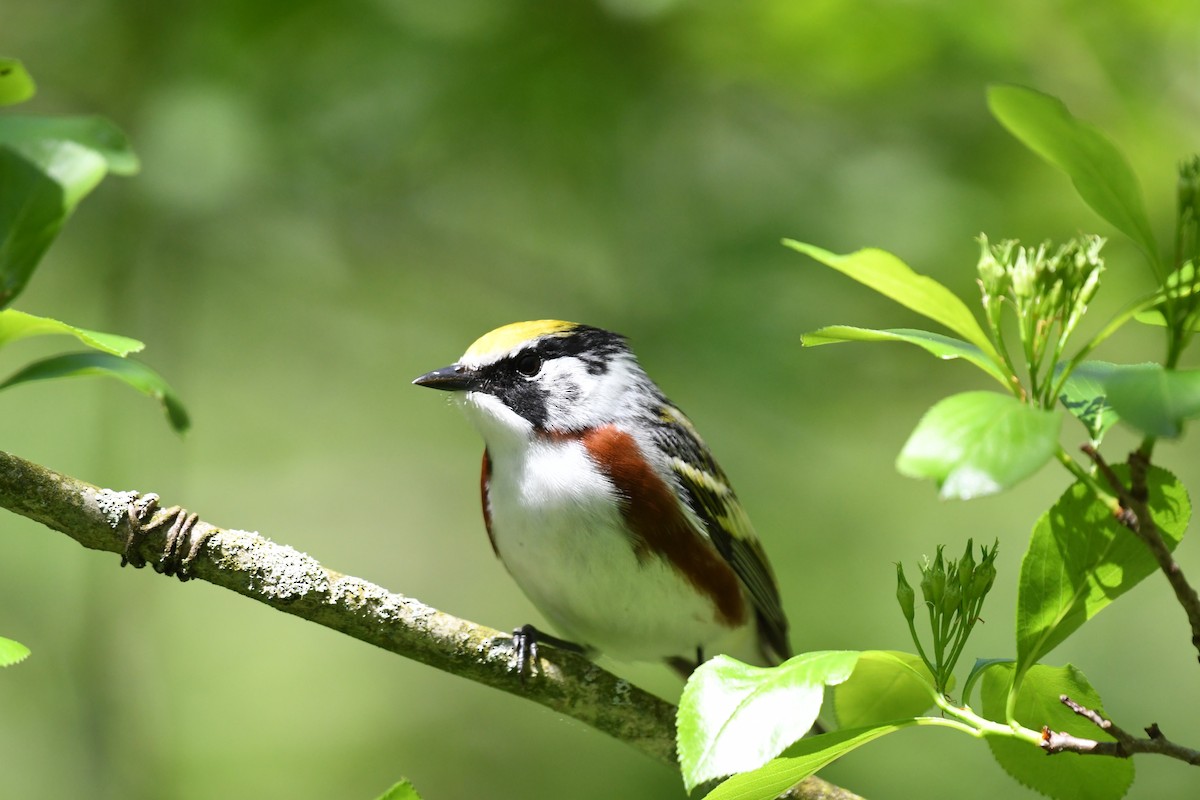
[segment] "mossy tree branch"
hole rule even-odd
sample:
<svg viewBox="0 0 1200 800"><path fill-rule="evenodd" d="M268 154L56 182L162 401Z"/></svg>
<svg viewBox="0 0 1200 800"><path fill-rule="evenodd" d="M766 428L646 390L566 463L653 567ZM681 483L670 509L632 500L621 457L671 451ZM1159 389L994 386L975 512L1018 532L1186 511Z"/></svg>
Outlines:
<svg viewBox="0 0 1200 800"><path fill-rule="evenodd" d="M186 568L187 577L200 579L421 663L533 701L623 741L662 764L675 768L675 707L604 670L576 653L554 648L542 647L531 678L522 681L512 666L511 636L439 611L412 598L390 592L367 581L330 570L310 556L252 533L189 520L184 542L171 542L170 523L184 519L184 511L161 509L142 520L130 563L151 562L158 571L175 572L171 553L195 551ZM103 489L0 451L0 505L72 538L89 549L125 554L132 524L154 507L149 495ZM857 796L814 776L792 790L788 796L848 800Z"/></svg>

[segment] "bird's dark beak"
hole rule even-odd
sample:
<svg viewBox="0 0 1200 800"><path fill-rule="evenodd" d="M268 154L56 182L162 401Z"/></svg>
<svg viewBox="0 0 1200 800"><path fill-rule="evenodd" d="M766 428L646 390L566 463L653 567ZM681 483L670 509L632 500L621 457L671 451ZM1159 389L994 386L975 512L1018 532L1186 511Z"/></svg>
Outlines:
<svg viewBox="0 0 1200 800"><path fill-rule="evenodd" d="M416 385L446 391L459 391L472 389L475 384L475 371L461 365L455 364L432 371L417 378L412 383Z"/></svg>

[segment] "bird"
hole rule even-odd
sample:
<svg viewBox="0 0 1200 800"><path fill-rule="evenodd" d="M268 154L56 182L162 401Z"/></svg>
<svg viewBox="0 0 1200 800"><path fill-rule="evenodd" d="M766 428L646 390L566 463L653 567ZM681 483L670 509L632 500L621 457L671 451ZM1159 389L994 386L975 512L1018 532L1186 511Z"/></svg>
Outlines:
<svg viewBox="0 0 1200 800"><path fill-rule="evenodd" d="M450 392L484 440L480 487L484 522L492 548L519 587L563 639L526 626L513 633L531 637L523 647L542 641L628 662L663 661L685 677L710 656L722 653L759 666L777 665L792 654L777 580L747 516L724 473L686 415L671 402L642 368L623 336L597 327L560 320L534 320L504 325L478 338L455 363L416 377L414 385Z"/></svg>

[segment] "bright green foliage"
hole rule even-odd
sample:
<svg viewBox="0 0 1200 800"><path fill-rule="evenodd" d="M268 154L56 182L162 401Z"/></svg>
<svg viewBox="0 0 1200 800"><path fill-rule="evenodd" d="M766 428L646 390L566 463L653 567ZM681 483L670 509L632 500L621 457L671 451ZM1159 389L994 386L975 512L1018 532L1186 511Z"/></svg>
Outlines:
<svg viewBox="0 0 1200 800"><path fill-rule="evenodd" d="M897 469L905 476L935 480L943 498L969 499L999 492L1030 476L1051 459L1057 450L1062 414L1057 410L1044 410L1021 402L1011 395L977 391L953 395L938 402L922 418L904 446L897 460Z"/></svg>
<svg viewBox="0 0 1200 800"><path fill-rule="evenodd" d="M174 429L182 433L189 425L188 417L178 397L162 377L145 365L123 358L142 349L142 343L126 337L83 329L55 320L5 308L22 292L45 252L78 203L110 172L127 176L138 171L139 163L123 133L113 123L98 117L24 117L8 115L0 118L0 347L26 337L64 333L101 352L60 355L29 364L0 384L0 389L49 378L100 375L113 377L161 402ZM0 60L0 103L6 95L4 79L7 62Z"/></svg>
<svg viewBox="0 0 1200 800"><path fill-rule="evenodd" d="M1158 327L1169 327L1169 324L1161 310L1153 309L1155 310L1141 311L1135 315L1135 319L1141 323ZM1197 330L1197 325L1200 325L1200 320L1193 320L1190 330L1194 331Z"/></svg>
<svg viewBox="0 0 1200 800"><path fill-rule="evenodd" d="M1075 368L1063 385L1060 399L1064 406L1085 424L1094 443L1098 443L1107 429L1119 419L1147 434L1158 437L1178 437L1183 431L1185 421L1200 416L1200 370L1169 370L1156 363L1121 365L1098 361L1084 361Z"/></svg>
<svg viewBox="0 0 1200 800"><path fill-rule="evenodd" d="M996 664L1010 664L1015 663L1014 659L1008 658L977 658L963 686L962 701L963 705L970 705L972 701L972 695L974 687L986 671Z"/></svg>
<svg viewBox="0 0 1200 800"><path fill-rule="evenodd" d="M903 342L915 345L943 360L961 358L982 369L1007 388L1010 384L1003 370L978 347L962 340L936 333L915 329L887 329L879 330L845 326L827 326L803 335L802 345L808 347L840 342L860 341L864 342L881 341Z"/></svg>
<svg viewBox="0 0 1200 800"><path fill-rule="evenodd" d="M994 116L1015 136L1033 151L1068 175L1083 200L1098 214L1133 240L1143 251L1152 264L1158 264L1157 248L1145 209L1139 184L1125 156L1096 128L1074 117L1060 100L1028 88L997 84L988 89L988 105Z"/></svg>
<svg viewBox="0 0 1200 800"><path fill-rule="evenodd" d="M1169 370L1158 364L1144 364L1127 367L1110 375L1104 383L1108 401L1123 420L1149 435L1160 437L1177 437L1183 432L1184 421L1200 416L1200 370Z"/></svg>
<svg viewBox="0 0 1200 800"><path fill-rule="evenodd" d="M0 308L8 305L23 289L43 255L79 202L111 171L121 174L135 173L139 165L123 135L109 122L93 118L52 118L0 116L0 284Z"/></svg>
<svg viewBox="0 0 1200 800"><path fill-rule="evenodd" d="M892 651L864 651L860 655L853 672L848 680L833 687L832 693L834 710L840 728L856 728L890 722L922 714L934 703L934 678L923 659L915 654Z"/></svg>
<svg viewBox="0 0 1200 800"><path fill-rule="evenodd" d="M1135 315L1138 322L1162 327L1180 327L1188 331L1193 332L1200 328L1200 271L1196 270L1192 261L1188 261L1169 275L1158 292L1152 298L1153 302L1148 310L1140 311ZM1171 314L1171 323L1166 317ZM1184 238L1182 232L1180 238Z"/></svg>
<svg viewBox="0 0 1200 800"><path fill-rule="evenodd" d="M190 420L180 399L161 376L143 363L106 353L81 352L56 356L30 363L0 384L0 390L33 381L70 377L103 376L114 378L146 395L156 399L163 407L173 429L183 434L190 426Z"/></svg>
<svg viewBox="0 0 1200 800"><path fill-rule="evenodd" d="M410 781L405 779L391 786L389 790L379 797L378 800L421 800L420 796Z"/></svg>
<svg viewBox="0 0 1200 800"><path fill-rule="evenodd" d="M842 256L789 239L785 243L950 329L962 339L913 329L878 330L830 325L804 335L805 346L844 341L900 341L914 344L943 359L961 358L981 368L1013 393L1013 398L976 392L955 395L938 403L922 419L896 461L901 474L937 481L942 496L967 499L999 492L1028 477L1058 452L1059 415L1054 407L1059 401L1081 420L1096 444L1119 416L1152 436L1178 436L1185 420L1200 415L1200 372L1130 367L1091 362L1075 375L1085 353L1138 313L1153 308L1162 319L1173 318L1168 363L1172 366L1194 327L1200 295L1191 259L1200 249L1200 159L1192 159L1180 170L1178 255L1181 265L1158 293L1119 316L1067 361L1066 349L1098 287L1104 264L1099 254L1105 240L1087 235L1058 246L1023 247L1010 239L993 245L982 236L978 272L986 334L964 303L941 284L915 272L893 255L871 248ZM1092 127L1075 119L1057 99L1019 87L999 86L989 90L989 104L999 120L1032 149L1068 173L1087 203L1141 246L1155 265L1158 259L1136 180L1120 151ZM1021 346L1021 361L1014 359L1005 344L1004 311L1013 310Z"/></svg>
<svg viewBox="0 0 1200 800"><path fill-rule="evenodd" d="M997 735L988 735L987 741L997 762L1016 780L1055 800L1117 800L1125 795L1134 779L1134 765L1131 759L1109 758L1063 753L1048 757L1045 752L1024 742ZM1061 667L1036 666L1027 673L1018 692L1013 710L1015 718L1026 726L1039 731L1044 725L1057 732L1065 732L1089 739L1111 742L1111 737L1090 722L1076 715L1059 701L1060 695L1066 695L1076 702L1099 713L1104 713L1100 699L1083 674L1072 665ZM998 663L990 666L984 673L981 688L982 712L985 717L1000 722L1004 722L1007 701L1014 674L1014 664Z"/></svg>
<svg viewBox="0 0 1200 800"><path fill-rule="evenodd" d="M1106 506L1096 500L1089 486L1076 481L1037 522L1021 567L1018 592L1016 640L1017 652L1016 683L1020 685L1023 677L1037 662L1109 604L1156 570L1157 565L1145 546L1115 520ZM1169 471L1153 466L1147 476L1148 506L1168 548L1174 549L1181 539L1189 521L1191 509L1187 491ZM1128 468L1119 466L1113 468L1122 479L1128 479Z"/></svg>
<svg viewBox="0 0 1200 800"><path fill-rule="evenodd" d="M64 196L62 186L25 158L8 148L0 146L0 261L0 308L7 306L23 289L37 264L60 228L66 216ZM98 158L93 158L91 164L102 163Z"/></svg>
<svg viewBox="0 0 1200 800"><path fill-rule="evenodd" d="M864 250L840 256L813 246L789 240L784 243L948 327L964 339L913 329L876 330L845 326L829 326L804 334L804 345L813 346L843 341L899 341L914 344L943 359L961 358L979 367L1013 394L970 392L943 399L924 416L897 459L897 468L904 475L935 480L943 497L966 499L1001 492L1033 474L1057 453L1061 414L1053 408L1070 374L1055 366L1095 292L1103 266L1098 254L1103 242L1096 237L1085 237L1058 247L1022 248L1012 241L991 246L984 237L978 271L990 336L981 328L964 303L938 282L916 273L896 257L879 250ZM1011 360L1005 347L1000 313L1008 306L1016 312L1025 362L1023 370ZM1017 373L1027 374L1030 386L1022 386Z"/></svg>
<svg viewBox="0 0 1200 800"><path fill-rule="evenodd" d="M964 731L989 729L997 733L1008 731L948 702L935 686L935 679L922 656L894 651L831 651L802 654L775 668L755 668L720 655L698 669L685 688L678 719L680 761L687 789L741 770L707 796L711 798L767 799L776 797L780 792L854 749L891 732L912 726L942 726ZM943 568L940 597L944 600L953 593L946 590L952 579L972 600L971 611L977 615L980 606L973 601L984 594L994 577L994 550L984 549L979 566L965 553L952 570ZM815 719L824 686L832 687L833 702L842 730L798 739ZM1027 748L1035 734L1026 730L1016 735ZM936 703L943 716L917 716Z"/></svg>
<svg viewBox="0 0 1200 800"><path fill-rule="evenodd" d="M73 336L85 345L104 352L122 356L141 351L144 347L143 342L127 337L79 328L51 318L37 316L13 309L0 310L0 347L28 337L48 335L68 335Z"/></svg>
<svg viewBox="0 0 1200 800"><path fill-rule="evenodd" d="M724 782L706 796L707 800L771 800L796 783L813 774L842 756L885 735L918 724L914 719L860 728L845 729L803 739L791 747L783 757L772 760L760 769L737 775Z"/></svg>
<svg viewBox="0 0 1200 800"><path fill-rule="evenodd" d="M1078 364L1061 384L1059 400L1066 409L1083 423L1094 445L1098 445L1107 431L1120 418L1107 398L1106 382L1115 372L1130 367L1106 362L1088 360ZM1061 373L1061 369L1054 374L1057 379Z"/></svg>
<svg viewBox="0 0 1200 800"><path fill-rule="evenodd" d="M944 326L975 346L990 359L999 360L995 349L969 308L947 288L932 278L917 273L893 254L877 249L865 249L846 255L838 255L812 245L785 239L784 244L829 266L916 312Z"/></svg>
<svg viewBox="0 0 1200 800"><path fill-rule="evenodd" d="M4 57L0 57L0 106L9 105L23 102L33 96L35 92L35 86L32 78L19 60Z"/></svg>
<svg viewBox="0 0 1200 800"><path fill-rule="evenodd" d="M0 667L6 667L21 662L30 655L30 651L25 645L10 639L4 637L0 637Z"/></svg>
<svg viewBox="0 0 1200 800"><path fill-rule="evenodd" d="M1200 156L1194 156L1180 164L1177 198L1177 221L1175 241L1175 268L1162 284L1150 310L1138 309L1136 317L1139 321L1167 328L1168 342L1167 355L1163 362L1169 369L1177 366L1182 353L1190 343L1195 332L1200 329L1200 235Z"/></svg>
<svg viewBox="0 0 1200 800"><path fill-rule="evenodd" d="M820 710L825 687L846 681L853 671L860 654L854 651L822 651L798 655L774 668L753 667L726 656L717 656L694 670L680 700L677 722L679 760L687 791L709 780L761 767L810 730Z"/></svg>
<svg viewBox="0 0 1200 800"><path fill-rule="evenodd" d="M785 243L947 327L955 337L918 330L826 326L805 335L805 346L851 341L898 341L916 345L942 359L965 359L1001 383L1009 393L967 392L941 399L921 419L896 460L901 474L935 480L943 497L966 499L999 492L1028 477L1055 456L1079 479L1037 523L1021 569L1017 619L1017 658L978 659L966 681L961 705L949 700L953 671L995 576L995 549L984 548L978 564L970 542L959 560L947 559L942 548L921 567L921 602L898 564L896 597L919 654L862 653L853 676L832 691L846 745L855 746L883 734L879 726L939 725L986 737L999 763L1018 780L1054 798L1121 798L1133 779L1129 761L1065 755L1048 759L1040 748L1042 726L1099 739L1102 734L1059 702L1062 693L1099 712L1099 698L1078 670L1042 667L1038 661L1106 606L1158 567L1144 544L1117 523L1104 487L1060 448L1061 404L1084 425L1094 446L1119 418L1153 436L1177 436L1186 420L1200 415L1200 371L1084 360L1088 353L1132 318L1152 310L1169 329L1167 367L1173 367L1196 322L1200 298L1200 158L1182 167L1175 272L1153 293L1135 300L1082 345L1072 342L1105 270L1100 236L1083 236L1058 246L1022 247L1017 241L990 242L983 236L977 270L985 328L949 290L877 249L839 255L792 241ZM988 94L993 114L1031 149L1068 173L1086 203L1138 244L1162 280L1163 272L1135 177L1121 153L1096 130L1072 117L1058 100L1017 87L994 87ZM838 754L808 738L761 770L726 781L713 797L767 798ZM1187 495L1172 475L1154 466L1148 473L1149 508L1169 549L1179 544L1191 513ZM922 605L928 614L932 643L925 648L915 627ZM972 690L982 680L983 717L970 708ZM931 699L941 712L939 717L919 717Z"/></svg>
<svg viewBox="0 0 1200 800"><path fill-rule="evenodd" d="M97 116L75 116L53 117L29 115L0 117L0 142L24 154L33 154L32 161L43 163L35 154L49 142L68 142L73 143L101 157L107 172L123 176L131 176L140 171L140 161L123 131L110 120Z"/></svg>

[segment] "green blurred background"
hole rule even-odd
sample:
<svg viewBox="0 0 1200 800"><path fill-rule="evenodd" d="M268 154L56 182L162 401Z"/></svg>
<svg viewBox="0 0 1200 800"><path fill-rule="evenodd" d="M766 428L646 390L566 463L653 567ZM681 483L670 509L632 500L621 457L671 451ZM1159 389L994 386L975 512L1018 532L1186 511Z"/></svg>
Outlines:
<svg viewBox="0 0 1200 800"><path fill-rule="evenodd" d="M33 385L0 395L4 449L98 484L155 491L218 524L262 531L335 567L500 629L539 619L487 547L476 500L480 442L458 413L408 381L455 358L479 334L511 320L558 316L625 332L651 374L694 419L736 484L780 575L796 648L911 648L894 601L894 562L999 536L1001 576L968 656L1010 656L1016 573L1031 523L1068 482L1056 468L1010 494L967 504L938 502L933 488L898 477L891 462L921 412L947 391L988 386L979 372L895 345L799 349L800 333L824 324L915 325L912 315L778 244L787 235L840 251L881 245L971 297L977 233L1035 241L1109 229L1076 200L1067 180L1026 152L987 115L983 90L990 81L1022 82L1056 94L1128 150L1164 242L1171 231L1175 161L1197 148L1200 105L1200 12L1189 2L758 2L453 0L126 3L47 0L6 4L0 48L25 62L41 86L29 113L104 113L126 129L145 164L140 177L107 180L70 222L17 307L148 341L145 358L182 392L196 424L184 441L172 435L152 402L106 382ZM472 797L682 797L678 777L620 744L531 704L416 665L201 583L177 585L2 512L0 632L32 647L32 659L0 674L0 771L10 797L203 798L223 796L371 798L405 775L431 800ZM1195 653L1164 581L1153 578L1050 656L1082 667L1127 729L1157 721L1177 741L1200 743ZM915 729L877 743L827 770L827 777L873 797L960 797L1013 797L1034 796L999 772L982 744L948 732ZM1150 282L1129 244L1113 240L1093 325ZM1133 797L1195 797L1195 769L1142 757ZM1133 329L1099 355L1117 361L1160 356L1157 333ZM1160 451L1194 489L1200 466L1188 441ZM619 668L663 694L678 691L665 668ZM3 373L59 345L28 342L4 352ZM1200 575L1195 542L1184 543L1182 563ZM1113 434L1116 458L1133 439Z"/></svg>

